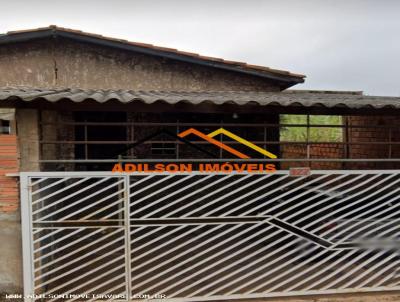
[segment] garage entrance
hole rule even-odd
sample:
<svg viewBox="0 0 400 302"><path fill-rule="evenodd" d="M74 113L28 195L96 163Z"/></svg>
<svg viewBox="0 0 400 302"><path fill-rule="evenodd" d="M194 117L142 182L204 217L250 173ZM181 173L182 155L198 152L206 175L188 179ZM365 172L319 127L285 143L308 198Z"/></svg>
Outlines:
<svg viewBox="0 0 400 302"><path fill-rule="evenodd" d="M43 172L21 173L21 193L24 253L24 280L25 294L36 294L31 300L61 301L130 300L152 299L166 301L198 301L372 291L400 290L399 257L400 229L400 170L375 171L371 170L331 170L327 171L312 171L309 175L293 176L287 171L266 174L244 173L225 174L192 172L175 174L151 173L118 174L109 172Z"/></svg>

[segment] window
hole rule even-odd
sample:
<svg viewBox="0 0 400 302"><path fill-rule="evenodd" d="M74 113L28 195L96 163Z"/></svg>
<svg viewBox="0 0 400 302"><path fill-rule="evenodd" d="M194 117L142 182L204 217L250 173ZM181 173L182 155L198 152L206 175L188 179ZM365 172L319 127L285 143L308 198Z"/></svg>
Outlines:
<svg viewBox="0 0 400 302"><path fill-rule="evenodd" d="M118 155L126 149L126 145L123 142L127 140L127 128L124 126L110 126L107 124L116 123L123 123L127 121L125 112L75 112L75 121L79 123L92 123L92 125L75 125L75 140L86 143L76 144L75 147L75 157L78 159L113 159L118 158ZM98 141L99 143L94 143L94 141ZM113 143L119 141L120 143Z"/></svg>
<svg viewBox="0 0 400 302"><path fill-rule="evenodd" d="M11 134L11 128L10 121L6 120L0 120L0 134Z"/></svg>
<svg viewBox="0 0 400 302"><path fill-rule="evenodd" d="M315 115L281 115L281 124L286 125L280 129L280 140L290 142L339 142L343 141L343 121L341 116Z"/></svg>

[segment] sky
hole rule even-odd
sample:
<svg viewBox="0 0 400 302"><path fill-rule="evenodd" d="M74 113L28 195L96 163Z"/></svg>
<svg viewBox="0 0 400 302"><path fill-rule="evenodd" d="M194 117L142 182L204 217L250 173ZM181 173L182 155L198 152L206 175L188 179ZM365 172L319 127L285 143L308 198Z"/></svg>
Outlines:
<svg viewBox="0 0 400 302"><path fill-rule="evenodd" d="M0 34L9 31L47 26L51 24L133 41L142 42L213 56L281 69L307 75L306 83L294 86L298 89L351 90L362 91L366 94L400 96L400 79L398 75L400 68L400 0L196 0L96 0L63 0L29 0L0 0Z"/></svg>

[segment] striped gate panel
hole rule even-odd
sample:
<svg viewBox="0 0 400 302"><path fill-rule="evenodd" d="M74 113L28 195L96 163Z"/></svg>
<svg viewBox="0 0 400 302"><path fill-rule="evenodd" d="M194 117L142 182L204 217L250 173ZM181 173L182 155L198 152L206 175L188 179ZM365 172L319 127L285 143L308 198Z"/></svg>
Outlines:
<svg viewBox="0 0 400 302"><path fill-rule="evenodd" d="M270 174L218 174L206 173L168 174L142 173L122 175L107 173L61 173L46 173L23 176L27 191L21 195L26 196L24 212L32 223L23 228L32 244L23 248L30 258L29 265L34 283L26 276L27 289L37 294L53 295L87 295L82 297L68 296L71 301L107 299L109 293L114 299L129 300L198 301L365 291L399 290L400 196L400 171L314 171L310 176L292 177L286 170ZM46 298L56 302L60 296Z"/></svg>
<svg viewBox="0 0 400 302"><path fill-rule="evenodd" d="M28 181L31 223L32 283L32 291L38 296L36 300L40 300L44 294L47 301L89 300L97 295L110 294L123 297L127 296L127 277L128 273L126 259L125 204L124 197L126 177L105 176L97 177L88 176L30 177Z"/></svg>

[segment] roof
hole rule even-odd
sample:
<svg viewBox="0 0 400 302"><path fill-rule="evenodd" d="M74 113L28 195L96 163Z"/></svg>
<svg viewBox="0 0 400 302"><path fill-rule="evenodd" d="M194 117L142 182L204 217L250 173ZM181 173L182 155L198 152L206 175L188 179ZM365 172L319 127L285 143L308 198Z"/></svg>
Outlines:
<svg viewBox="0 0 400 302"><path fill-rule="evenodd" d="M170 104L187 103L194 105L205 103L209 103L218 105L227 104L245 105L252 104L263 106L308 107L342 108L359 109L363 108L388 109L400 109L400 97L370 96L366 96L359 93L346 92L336 93L331 92L324 93L304 91L274 92L219 91L194 91L190 92L168 91L148 91L114 90L78 89L66 88L43 89L13 87L15 88L0 88L0 106L2 101L16 101L33 102L39 100L44 100L53 103L64 100L69 100L75 103L79 103L89 100L93 100L99 103L104 103L112 100L126 104L134 102L141 102L147 104L152 104L156 102L162 102Z"/></svg>
<svg viewBox="0 0 400 302"><path fill-rule="evenodd" d="M288 71L275 69L263 66L253 65L241 62L225 60L220 58L204 56L194 53L186 52L171 48L160 47L155 45L128 41L126 40L113 38L91 33L51 25L47 27L16 31L10 31L5 34L0 35L0 45L28 41L36 39L62 37L82 42L84 42L121 49L162 57L185 62L247 74L270 79L282 83L282 88L287 88L299 83L303 83L306 75L292 73Z"/></svg>

